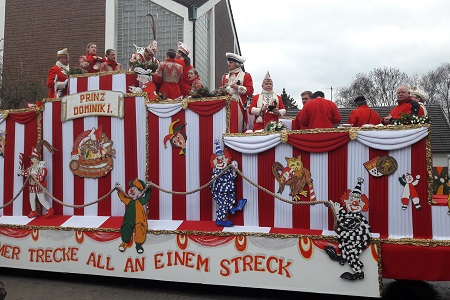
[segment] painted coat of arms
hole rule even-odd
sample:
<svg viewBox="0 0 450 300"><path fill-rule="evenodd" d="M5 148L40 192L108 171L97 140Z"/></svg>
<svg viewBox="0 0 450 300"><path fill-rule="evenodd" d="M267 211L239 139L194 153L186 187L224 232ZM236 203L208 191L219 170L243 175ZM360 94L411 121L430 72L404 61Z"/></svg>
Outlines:
<svg viewBox="0 0 450 300"><path fill-rule="evenodd" d="M115 149L113 149L113 143L102 130L101 127L97 129L95 127L90 130L85 131L82 133L75 139L72 150L72 159L69 166L73 174L81 177L96 178L102 177L108 174L113 169L113 158L115 155Z"/></svg>

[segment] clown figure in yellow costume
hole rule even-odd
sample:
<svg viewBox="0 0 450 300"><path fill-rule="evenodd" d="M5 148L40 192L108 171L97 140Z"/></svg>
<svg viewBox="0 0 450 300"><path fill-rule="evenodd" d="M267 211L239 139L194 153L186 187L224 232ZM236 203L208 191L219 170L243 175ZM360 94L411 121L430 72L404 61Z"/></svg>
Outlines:
<svg viewBox="0 0 450 300"><path fill-rule="evenodd" d="M120 252L124 252L127 248L131 240L133 233L135 234L136 253L142 254L144 250L142 246L146 239L148 226L146 208L146 206L150 198L151 192L151 188L146 189L146 185L144 181L137 178L129 182L128 196L124 193L120 184L116 182L116 188L120 199L126 206L126 208L121 229L121 234L122 242L119 247Z"/></svg>

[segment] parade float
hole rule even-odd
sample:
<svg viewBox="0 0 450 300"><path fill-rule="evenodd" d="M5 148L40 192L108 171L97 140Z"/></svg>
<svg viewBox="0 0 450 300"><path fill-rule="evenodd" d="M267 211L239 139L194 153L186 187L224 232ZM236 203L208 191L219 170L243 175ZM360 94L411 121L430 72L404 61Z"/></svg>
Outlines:
<svg viewBox="0 0 450 300"><path fill-rule="evenodd" d="M119 277L371 297L380 297L382 278L425 280L450 280L448 257L450 253L450 217L446 201L435 201L433 194L430 124L355 128L317 129L298 131L285 130L243 133L242 126L244 111L241 103L228 96L159 101L150 101L145 93L127 93L129 87L138 85L135 73L128 71L70 76L70 94L62 98L44 99L31 108L5 111L0 115L1 148L0 167L0 262L3 267ZM39 172L25 172L30 166L30 157L40 141L45 141L55 149L53 153L42 147L38 164L46 169L45 183L38 178ZM29 218L32 181L51 205L52 214L38 204L38 217ZM442 182L442 189L448 189L448 182ZM288 128L290 120L282 120Z"/></svg>

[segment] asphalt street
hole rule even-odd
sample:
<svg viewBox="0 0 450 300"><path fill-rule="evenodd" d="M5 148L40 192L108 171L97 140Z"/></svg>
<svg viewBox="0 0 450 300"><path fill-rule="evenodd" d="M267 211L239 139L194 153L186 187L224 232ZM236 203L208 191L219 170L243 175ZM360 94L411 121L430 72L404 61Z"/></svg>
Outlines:
<svg viewBox="0 0 450 300"><path fill-rule="evenodd" d="M4 283L7 293L6 300L39 300L68 299L99 300L106 299L110 300L121 299L160 299L164 300L203 299L294 299L305 299L312 300L319 299L330 300L353 299L357 300L374 299L367 298L318 294L243 288L167 282L146 280L113 278L87 275L67 274L20 270L5 268L0 268L0 280ZM432 282L383 280L384 286L382 299L424 299L428 300L439 299L443 300L450 299L450 282Z"/></svg>

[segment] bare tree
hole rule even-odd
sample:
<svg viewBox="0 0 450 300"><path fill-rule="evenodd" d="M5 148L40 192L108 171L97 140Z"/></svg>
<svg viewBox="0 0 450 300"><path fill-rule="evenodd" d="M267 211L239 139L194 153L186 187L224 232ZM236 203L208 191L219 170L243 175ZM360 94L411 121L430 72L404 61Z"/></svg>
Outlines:
<svg viewBox="0 0 450 300"><path fill-rule="evenodd" d="M399 85L412 83L412 79L405 73L396 68L385 67L383 68L376 68L367 74L361 73L357 74L355 79L349 86L338 89L338 99L337 104L340 106L349 107L353 107L354 105L352 100L356 97L362 95L367 99L369 106L392 106L396 104L396 90Z"/></svg>

